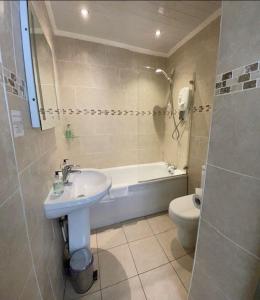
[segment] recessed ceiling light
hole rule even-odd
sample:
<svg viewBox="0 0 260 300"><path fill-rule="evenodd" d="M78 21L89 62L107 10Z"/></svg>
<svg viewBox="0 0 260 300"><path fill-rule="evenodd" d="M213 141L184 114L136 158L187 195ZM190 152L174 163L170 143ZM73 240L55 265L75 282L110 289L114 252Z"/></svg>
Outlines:
<svg viewBox="0 0 260 300"><path fill-rule="evenodd" d="M89 14L88 10L84 8L83 9L82 7L81 12L82 17L87 18Z"/></svg>
<svg viewBox="0 0 260 300"><path fill-rule="evenodd" d="M156 30L155 34L156 38L159 38L161 34L161 32L158 28L158 30Z"/></svg>
<svg viewBox="0 0 260 300"><path fill-rule="evenodd" d="M164 13L164 7L159 7L158 12L158 13L163 15Z"/></svg>

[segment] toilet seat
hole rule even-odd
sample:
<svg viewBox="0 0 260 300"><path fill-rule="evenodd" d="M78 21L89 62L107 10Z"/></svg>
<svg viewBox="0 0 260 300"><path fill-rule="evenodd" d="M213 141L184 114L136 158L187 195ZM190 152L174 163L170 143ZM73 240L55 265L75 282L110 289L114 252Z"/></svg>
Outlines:
<svg viewBox="0 0 260 300"><path fill-rule="evenodd" d="M187 221L193 222L197 222L199 218L200 214L200 210L194 206L193 199L192 201L193 195L193 194L181 197L172 200L169 206L169 215L174 219L180 219L178 220L189 222Z"/></svg>

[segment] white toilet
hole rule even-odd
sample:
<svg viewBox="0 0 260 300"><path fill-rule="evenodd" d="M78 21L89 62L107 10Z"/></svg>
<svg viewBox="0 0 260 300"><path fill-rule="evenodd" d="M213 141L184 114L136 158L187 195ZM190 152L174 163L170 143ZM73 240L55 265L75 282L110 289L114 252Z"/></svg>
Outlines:
<svg viewBox="0 0 260 300"><path fill-rule="evenodd" d="M172 200L169 206L169 215L172 220L177 226L177 235L178 239L182 246L186 249L194 249L196 244L197 232L200 214L200 208L194 204L193 199L194 194L181 197ZM201 186L202 190L204 186L205 176L205 167L202 165Z"/></svg>

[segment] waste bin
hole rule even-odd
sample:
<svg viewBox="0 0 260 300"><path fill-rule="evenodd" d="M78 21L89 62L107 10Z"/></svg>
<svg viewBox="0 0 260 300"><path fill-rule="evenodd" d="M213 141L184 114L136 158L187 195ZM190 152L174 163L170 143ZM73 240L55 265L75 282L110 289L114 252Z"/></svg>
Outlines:
<svg viewBox="0 0 260 300"><path fill-rule="evenodd" d="M93 274L93 260L94 262L93 256L90 250L86 248L85 248L75 251L72 255L70 261L70 277L71 283L73 287L76 292L81 294L87 292L90 288L92 285L94 281Z"/></svg>

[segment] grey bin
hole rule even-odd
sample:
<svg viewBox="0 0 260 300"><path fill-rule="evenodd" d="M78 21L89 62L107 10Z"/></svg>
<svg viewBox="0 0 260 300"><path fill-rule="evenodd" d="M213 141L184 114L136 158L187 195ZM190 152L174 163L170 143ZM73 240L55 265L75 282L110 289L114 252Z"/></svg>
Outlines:
<svg viewBox="0 0 260 300"><path fill-rule="evenodd" d="M72 255L70 261L70 277L71 283L73 287L76 292L81 294L87 292L91 287L94 281L93 278L93 260L94 262L93 256L90 250L86 248L85 248L75 251Z"/></svg>

